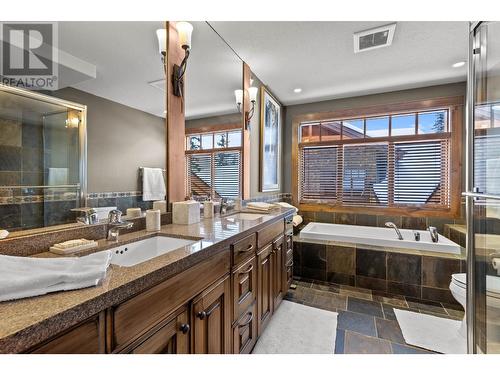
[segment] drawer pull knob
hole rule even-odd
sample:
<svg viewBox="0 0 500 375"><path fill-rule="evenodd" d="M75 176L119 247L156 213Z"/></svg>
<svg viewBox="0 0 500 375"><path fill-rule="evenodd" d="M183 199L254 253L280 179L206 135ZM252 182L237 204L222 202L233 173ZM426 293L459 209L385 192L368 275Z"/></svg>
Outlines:
<svg viewBox="0 0 500 375"><path fill-rule="evenodd" d="M254 245L253 244L249 244L245 250L240 250L240 252L247 252L251 251L254 247Z"/></svg>
<svg viewBox="0 0 500 375"><path fill-rule="evenodd" d="M197 313L197 317L201 320L204 320L206 318L207 314L205 311L201 311Z"/></svg>
<svg viewBox="0 0 500 375"><path fill-rule="evenodd" d="M186 323L185 323L180 326L180 329L183 334L187 334L190 330L190 325Z"/></svg>
<svg viewBox="0 0 500 375"><path fill-rule="evenodd" d="M244 327L248 325L252 322L253 318L253 312L250 312L248 313L249 317L246 322L239 324L240 329L241 328Z"/></svg>
<svg viewBox="0 0 500 375"><path fill-rule="evenodd" d="M247 269L246 271L242 271L241 274L246 274L250 273L253 269L253 265L250 265Z"/></svg>

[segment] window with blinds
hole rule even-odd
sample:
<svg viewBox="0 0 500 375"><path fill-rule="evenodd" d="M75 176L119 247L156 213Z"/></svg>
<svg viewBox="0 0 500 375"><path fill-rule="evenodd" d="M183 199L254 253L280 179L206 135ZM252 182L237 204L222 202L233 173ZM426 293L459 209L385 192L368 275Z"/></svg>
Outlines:
<svg viewBox="0 0 500 375"><path fill-rule="evenodd" d="M196 135L190 135L186 137L187 181L187 191L189 196L200 197L205 197L210 196L216 199L225 198L235 198L240 196L241 186L241 137L242 135L240 130L233 130L224 132L205 133Z"/></svg>
<svg viewBox="0 0 500 375"><path fill-rule="evenodd" d="M382 208L399 207L420 207L445 209L450 208L451 128L448 122L448 109L421 112L391 114L369 118L363 118L318 122L301 124L299 131L299 195L300 203L326 203L333 206L350 207L354 206Z"/></svg>

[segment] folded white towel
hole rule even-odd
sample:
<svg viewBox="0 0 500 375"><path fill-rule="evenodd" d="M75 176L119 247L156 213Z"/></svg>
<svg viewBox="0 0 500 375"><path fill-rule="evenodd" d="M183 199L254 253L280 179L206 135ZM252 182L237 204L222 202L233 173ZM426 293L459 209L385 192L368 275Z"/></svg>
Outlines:
<svg viewBox="0 0 500 375"><path fill-rule="evenodd" d="M97 285L104 279L111 260L111 250L106 250L82 257L54 258L35 258L0 255L0 301L4 301L46 294L50 292L83 288Z"/></svg>
<svg viewBox="0 0 500 375"><path fill-rule="evenodd" d="M163 175L163 170L159 168L143 168L143 201L152 201L163 200L165 199L166 191L165 183Z"/></svg>
<svg viewBox="0 0 500 375"><path fill-rule="evenodd" d="M276 205L268 203L262 202L251 202L247 204L247 208L249 209L261 211L268 211L274 208L276 208Z"/></svg>
<svg viewBox="0 0 500 375"><path fill-rule="evenodd" d="M296 227L302 223L303 221L303 220L302 216L298 215L294 215L292 221L294 227Z"/></svg>

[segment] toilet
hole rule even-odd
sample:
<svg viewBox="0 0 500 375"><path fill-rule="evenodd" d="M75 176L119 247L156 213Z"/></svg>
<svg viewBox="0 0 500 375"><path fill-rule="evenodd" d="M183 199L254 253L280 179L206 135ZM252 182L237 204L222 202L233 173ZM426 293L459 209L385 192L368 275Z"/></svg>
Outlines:
<svg viewBox="0 0 500 375"><path fill-rule="evenodd" d="M497 333L500 339L500 326L498 326L500 322L500 277L487 275L487 279L486 283L487 287L487 318L488 332L489 335ZM453 274L451 280L449 288L453 296L463 307L465 312L467 313L466 304L466 289L467 291L466 277L466 273L459 273L457 274ZM465 313L459 332L463 337L467 337L466 322L466 315Z"/></svg>

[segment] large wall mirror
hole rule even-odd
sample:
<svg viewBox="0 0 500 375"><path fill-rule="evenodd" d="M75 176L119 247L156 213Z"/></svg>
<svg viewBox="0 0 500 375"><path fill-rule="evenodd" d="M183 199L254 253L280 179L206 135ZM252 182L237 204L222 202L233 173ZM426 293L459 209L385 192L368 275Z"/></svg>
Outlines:
<svg viewBox="0 0 500 375"><path fill-rule="evenodd" d="M203 199L209 196L215 199L240 197L242 188L241 179L243 116L241 112L241 105L237 104L235 92L241 92L243 80L243 62L207 22L192 22L193 28L191 53L189 58L185 86L186 152L187 162L187 188L189 196L199 199Z"/></svg>
<svg viewBox="0 0 500 375"><path fill-rule="evenodd" d="M150 208L153 202L142 200L141 167L166 168L165 93L165 76L156 30L165 28L165 21L153 22L57 22L57 64L58 78L56 87L42 91L19 90L3 87L0 93L0 229L6 229L14 236L21 235L37 228L45 228L60 225L75 225L78 214L71 209L83 206L102 208L116 207L124 212L130 207Z"/></svg>

